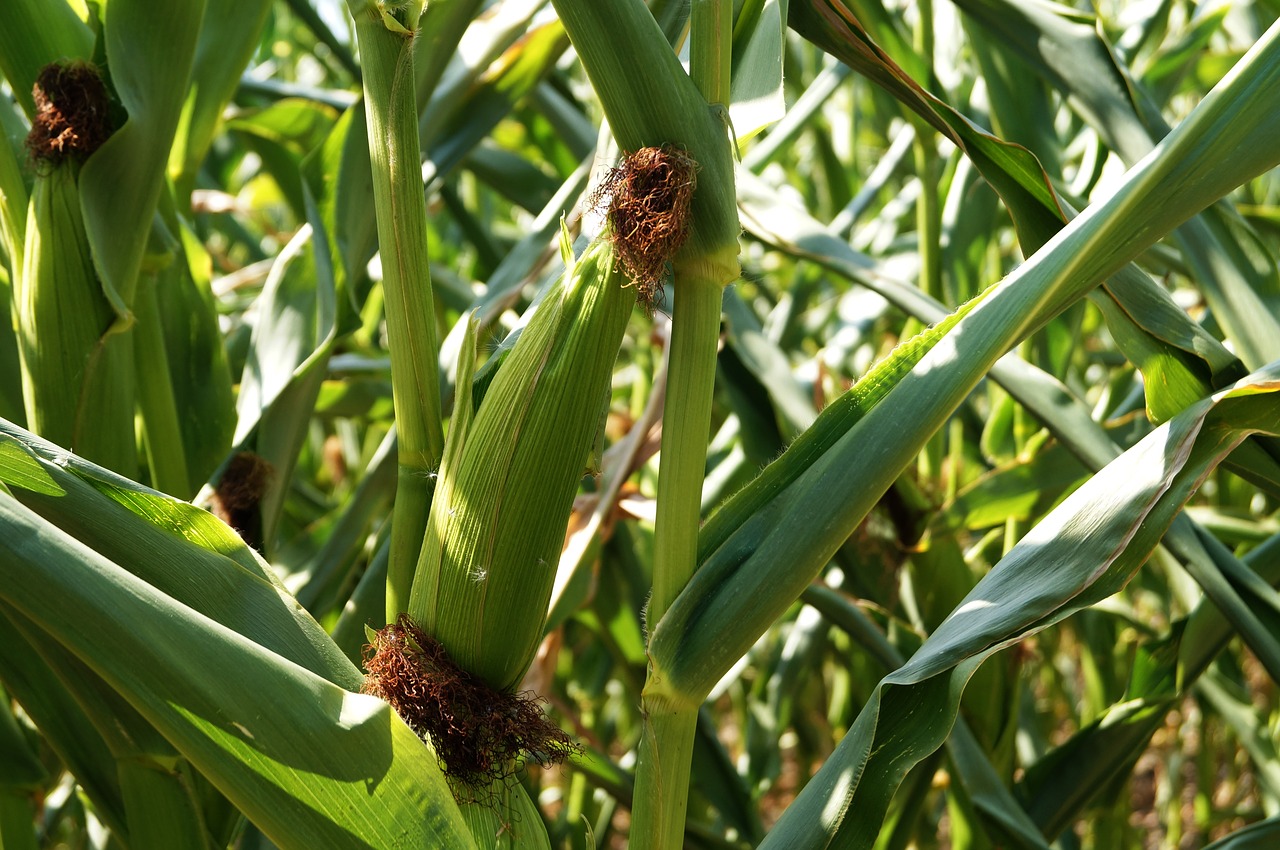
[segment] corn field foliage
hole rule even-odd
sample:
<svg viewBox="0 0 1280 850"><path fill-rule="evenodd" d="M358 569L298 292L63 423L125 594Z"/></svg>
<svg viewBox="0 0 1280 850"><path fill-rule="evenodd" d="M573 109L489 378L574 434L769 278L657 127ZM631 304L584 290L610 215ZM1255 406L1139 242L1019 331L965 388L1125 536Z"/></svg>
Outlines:
<svg viewBox="0 0 1280 850"><path fill-rule="evenodd" d="M0 849L135 850L418 848L1202 848L1280 847L1280 4L1253 2L926 0L8 0L0 5L0 762Z"/></svg>

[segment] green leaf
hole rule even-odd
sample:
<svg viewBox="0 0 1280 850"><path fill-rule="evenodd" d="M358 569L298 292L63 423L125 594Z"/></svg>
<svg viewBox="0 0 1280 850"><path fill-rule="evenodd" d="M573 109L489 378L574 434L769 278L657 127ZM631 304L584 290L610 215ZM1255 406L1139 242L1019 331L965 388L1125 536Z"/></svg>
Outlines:
<svg viewBox="0 0 1280 850"><path fill-rule="evenodd" d="M94 718L73 692L64 677L66 670L56 672L48 662L49 654L43 640L33 644L16 623L20 620L30 623L9 608L0 604L0 637L6 650L0 653L0 680L41 732L45 742L71 773L97 810L102 821L125 840L128 836L127 817L115 756L96 723L112 723L113 717L109 710ZM55 644L52 649L63 657L69 656ZM75 673L85 673L84 665L77 665ZM122 737L109 727L117 742Z"/></svg>
<svg viewBox="0 0 1280 850"><path fill-rule="evenodd" d="M437 179L448 174L468 156L472 155L478 145L552 70L570 44L559 21L531 25L519 40L494 60L491 66L470 68L468 76L452 85L429 105L421 119L423 143Z"/></svg>
<svg viewBox="0 0 1280 850"><path fill-rule="evenodd" d="M1203 365L1182 351L1163 343L1157 338L1145 333L1121 311L1115 303L1105 299L1095 301L1103 312L1117 345L1143 374L1148 418L1155 423L1161 423L1204 396L1210 383L1210 377Z"/></svg>
<svg viewBox="0 0 1280 850"><path fill-rule="evenodd" d="M1206 846L1205 850L1269 850L1280 837L1280 817L1273 817L1260 822L1252 824L1234 832L1227 836Z"/></svg>
<svg viewBox="0 0 1280 850"><path fill-rule="evenodd" d="M360 674L285 591L272 571L224 524L206 512L113 475L5 423L0 423L0 444L10 447L0 454L0 480L9 484L14 495L25 505L109 559L125 565L147 583L210 618L336 684L352 689L359 687ZM57 488L23 489L22 482L32 477L26 469L33 458ZM14 449L29 459L14 464Z"/></svg>
<svg viewBox="0 0 1280 850"><path fill-rule="evenodd" d="M1129 165L1137 164L1169 131L1156 106L1138 89L1103 37L1093 16L1050 2L1011 3L1006 0L962 0L957 4L1008 50L1019 55L1057 91L1070 93L1069 103ZM1215 207L1181 228L1177 240L1211 309L1249 369L1280 358L1280 281L1274 255L1229 208Z"/></svg>
<svg viewBox="0 0 1280 850"><path fill-rule="evenodd" d="M1030 766L1018 789L1032 818L1051 836L1067 828L1081 809L1114 780L1130 770L1152 735L1164 722L1168 706L1191 687L1232 638L1240 634L1252 645L1274 644L1274 627L1269 628L1255 612L1265 606L1244 603L1225 576L1238 572L1229 563L1235 559L1220 543L1199 532L1184 533L1187 518L1179 516L1164 539L1165 547L1173 548L1207 591L1191 615L1174 624L1168 637L1140 647L1125 697L1094 722ZM1274 556L1280 542L1275 536L1246 555L1244 572L1267 588L1280 577L1280 560ZM1187 537L1198 552L1188 550Z"/></svg>
<svg viewBox="0 0 1280 850"><path fill-rule="evenodd" d="M181 241L178 264L182 267L158 280L156 295L163 328L164 356L168 365L175 408L181 412L178 422L188 475L188 490L174 495L189 497L195 494L225 457L231 446L235 422L232 382L226 349L218 327L218 317L210 285L211 277L210 258L190 228L175 217L170 223L178 228Z"/></svg>
<svg viewBox="0 0 1280 850"><path fill-rule="evenodd" d="M30 745L11 708L8 694L0 687L0 787L8 790L33 788L47 780L48 772L40 762Z"/></svg>
<svg viewBox="0 0 1280 850"><path fill-rule="evenodd" d="M1262 104L1280 93L1280 28L1276 28L1141 167L1133 169L1111 197L1083 213L1010 276L935 328L905 345L823 412L806 437L832 427L822 438L801 439L751 487L712 518L699 538L702 566L685 593L653 630L650 651L666 682L685 698L702 696L819 571L923 445L1010 347L1131 260L1157 238L1227 191L1280 159L1280 151L1269 149L1251 158L1243 140L1264 138L1280 130L1280 111ZM1240 152L1225 163L1219 154L1224 146Z"/></svg>
<svg viewBox="0 0 1280 850"><path fill-rule="evenodd" d="M94 33L65 0L16 0L6 3L0 11L0 70L8 81L14 98L19 102L29 119L35 114L32 90L40 70L46 65L59 60L88 59L93 51Z"/></svg>
<svg viewBox="0 0 1280 850"><path fill-rule="evenodd" d="M885 54L841 3L800 0L793 8L791 26L868 76L960 146L1006 202L1024 247L1036 250L1061 227L1062 211L1031 153L980 131L955 110L928 93ZM997 41L1045 76L1055 90L1069 90L1078 96L1072 102L1135 162L1152 149L1151 135L1136 115L1144 109L1087 15L1049 4L1008 4L999 0L975 0L959 4L1005 41ZM1230 215L1211 209L1206 224L1187 224L1183 242L1197 269L1197 277L1216 313L1244 349L1246 362L1256 366L1280 355L1280 350L1269 347L1280 331L1273 318L1280 309L1280 291L1274 263L1258 245L1251 250L1252 264L1237 243L1256 245L1257 237ZM1159 309L1151 316L1145 308L1162 306L1154 285L1128 270L1105 290L1155 338L1148 345L1181 347L1206 357L1214 374L1229 366L1230 372L1213 385L1220 386L1243 375L1244 369L1229 364L1231 357L1183 315L1172 321L1170 311ZM1167 415L1191 398L1186 380L1174 379L1174 397L1166 399L1159 379L1151 385L1156 394L1150 405ZM1223 227L1237 230L1236 239L1220 233ZM1025 115L1026 103L1019 99L1016 114ZM1168 132L1156 114L1157 130ZM994 107L998 119L1002 104Z"/></svg>
<svg viewBox="0 0 1280 850"><path fill-rule="evenodd" d="M284 846L372 847L472 847L450 792L431 753L382 701L346 691L199 615L80 544L6 496L0 495L0 599L32 618L49 636L75 653L125 697L275 842Z"/></svg>
<svg viewBox="0 0 1280 850"><path fill-rule="evenodd" d="M8 440L0 440L0 479L7 484L45 495L62 496L65 492L44 469L38 461L18 443Z"/></svg>
<svg viewBox="0 0 1280 850"><path fill-rule="evenodd" d="M117 313L118 321L126 326L132 320L129 312L157 204L165 179L166 164L184 103L205 4L202 0L176 0L158 7L146 0L115 0L103 6L103 36L112 85L129 118L87 161L80 174L79 187L86 229L104 291Z"/></svg>
<svg viewBox="0 0 1280 850"><path fill-rule="evenodd" d="M261 519L261 543L268 558L274 556L280 519L288 486L336 340L336 304L332 275L318 273L318 266L327 270L330 257L327 247L313 244L313 229L309 225L301 229L276 259L259 304L259 318L251 337L249 358L241 382L236 408L238 419L233 443L238 450L251 450L270 464L273 471L256 509Z"/></svg>
<svg viewBox="0 0 1280 850"><path fill-rule="evenodd" d="M733 41L733 66L729 114L737 141L740 145L783 117L786 110L783 87L783 59L787 12L787 0L754 0L743 5L734 24Z"/></svg>
<svg viewBox="0 0 1280 850"><path fill-rule="evenodd" d="M1139 113L1140 98L1127 71L1116 58L1100 33L1096 19L1090 14L1047 0L1030 3L1011 3L1006 0L959 0L956 5L975 21L989 30L993 37L1021 55L1026 64L1045 77L1055 90L1072 92L1075 97L1072 107L1082 112L1089 123L1103 132L1106 142L1131 162L1136 162L1152 148L1152 138Z"/></svg>
<svg viewBox="0 0 1280 850"><path fill-rule="evenodd" d="M1031 531L968 595L905 666L887 676L833 756L786 813L762 846L826 846L830 840L849 847L871 847L893 792L911 767L942 743L954 721L961 693L977 665L991 654L1119 591L1138 569L1203 477L1240 441L1266 421L1274 428L1275 391L1280 391L1280 370L1252 376L1228 391L1197 404L1151 434L1080 488Z"/></svg>
<svg viewBox="0 0 1280 850"><path fill-rule="evenodd" d="M330 135L337 117L336 110L323 104L299 98L284 98L260 109L243 111L225 123L225 129L243 134L247 147L262 157L264 170L275 180L296 215L300 218L307 217L302 188L304 175L300 167L304 157L321 146Z"/></svg>
<svg viewBox="0 0 1280 850"><path fill-rule="evenodd" d="M188 91L168 162L168 172L176 187L175 198L188 199L199 169L215 136L225 108L240 82L240 78L256 49L271 6L269 0L221 0L205 4L191 75L192 85ZM182 199L181 205L185 210L186 202Z"/></svg>
<svg viewBox="0 0 1280 850"><path fill-rule="evenodd" d="M149 821L148 802L125 792L126 774L134 768L170 772L179 759L172 747L138 713L75 656L48 638L26 617L0 601L0 634L5 635L6 656L0 664L0 671L23 707L38 724L52 750L58 753L94 804L101 807L102 819L125 840L132 840L132 824ZM172 788L160 792L160 798L171 799Z"/></svg>
<svg viewBox="0 0 1280 850"><path fill-rule="evenodd" d="M1026 149L997 138L979 129L960 113L928 92L893 60L870 36L841 0L794 0L790 6L789 25L799 33L878 84L958 146L969 156L1008 207L1021 241L1037 247L1060 228L1063 217L1054 193L1040 164Z"/></svg>
<svg viewBox="0 0 1280 850"><path fill-rule="evenodd" d="M23 265L23 252L29 196L28 187L19 164L20 136L26 129L11 107L0 105L0 149L0 245L8 264L8 273L0 283L0 298L9 303L13 297L13 282L21 277ZM7 324L0 332L5 345L12 345L13 329ZM8 373L18 375L16 368ZM16 345L12 356L16 359Z"/></svg>

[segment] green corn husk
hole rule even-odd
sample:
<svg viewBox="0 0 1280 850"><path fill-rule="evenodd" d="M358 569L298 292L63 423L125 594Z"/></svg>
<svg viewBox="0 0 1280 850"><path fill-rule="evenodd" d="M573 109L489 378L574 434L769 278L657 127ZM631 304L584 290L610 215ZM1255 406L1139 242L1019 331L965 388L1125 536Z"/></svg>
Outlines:
<svg viewBox="0 0 1280 850"><path fill-rule="evenodd" d="M68 162L50 167L36 178L30 198L24 252L23 271L17 293L19 344L22 364L24 401L29 428L47 439L128 477L136 474L137 454L134 428L134 388L132 334L114 332L118 316L107 299L95 271L84 226L76 180L79 164Z"/></svg>
<svg viewBox="0 0 1280 850"><path fill-rule="evenodd" d="M636 296L619 270L615 272L613 248L606 239L596 240L575 263L565 238L567 271L538 309L484 397L469 428L452 428L414 580L408 613L417 624L443 644L458 665L504 692L516 687L531 662L541 637L567 521L609 390L613 365Z"/></svg>
<svg viewBox="0 0 1280 850"><path fill-rule="evenodd" d="M502 779L488 792L493 796L485 802L464 802L460 804L462 816L476 843L477 850L550 850L551 844L538 807L531 799L523 786Z"/></svg>

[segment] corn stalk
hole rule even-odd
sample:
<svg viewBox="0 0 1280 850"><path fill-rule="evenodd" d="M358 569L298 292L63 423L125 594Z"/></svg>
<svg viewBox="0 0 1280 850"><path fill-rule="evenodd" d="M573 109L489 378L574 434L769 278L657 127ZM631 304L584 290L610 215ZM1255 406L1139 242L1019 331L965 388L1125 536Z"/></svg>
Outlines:
<svg viewBox="0 0 1280 850"><path fill-rule="evenodd" d="M387 617L390 622L406 608L443 446L438 369L438 344L427 247L426 205L421 180L414 67L414 38L423 2L397 6L350 0L361 52L370 155L374 176L374 196L383 271L388 341L392 362L392 378L399 442L398 457L399 471L388 578Z"/></svg>
<svg viewBox="0 0 1280 850"><path fill-rule="evenodd" d="M691 79L680 66L656 22L640 2L598 4L560 0L555 5L603 105L612 131L625 151L671 143L683 147L699 166L689 240L672 260L674 300L662 458L660 463L653 588L648 607L649 623L658 622L695 569L701 493L709 430L722 288L737 278L738 228L727 125L732 4L713 0L693 4L691 27ZM669 689L660 658L650 655L649 674L642 697L644 723L640 745L632 839L636 847L673 847L683 840L693 736L700 702ZM646 75L636 77L635 68L646 68Z"/></svg>

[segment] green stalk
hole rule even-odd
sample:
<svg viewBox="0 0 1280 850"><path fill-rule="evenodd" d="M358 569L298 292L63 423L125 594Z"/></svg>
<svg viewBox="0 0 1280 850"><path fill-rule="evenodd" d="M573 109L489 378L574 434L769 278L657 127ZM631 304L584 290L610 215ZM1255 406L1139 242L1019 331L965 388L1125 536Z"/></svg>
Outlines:
<svg viewBox="0 0 1280 850"><path fill-rule="evenodd" d="M714 385L722 287L712 279L676 276L666 407L664 411L663 441L658 484L653 587L647 617L656 623L688 582L696 566L700 506ZM687 806L692 749L700 699L689 700L667 690L656 659L651 657L649 674L642 695L643 729L637 764L636 793L632 822L632 846L639 849L681 846Z"/></svg>
<svg viewBox="0 0 1280 850"><path fill-rule="evenodd" d="M387 614L389 621L406 609L434 486L434 477L443 451L434 302L428 264L425 198L420 175L420 155L413 62L413 42L422 3L408 4L397 19L373 2L349 1L363 65L363 82L381 259L396 422L399 436L397 493L394 507L387 590Z"/></svg>
<svg viewBox="0 0 1280 850"><path fill-rule="evenodd" d="M696 566L701 496L710 424L722 295L722 287L710 280L686 276L676 278L667 391L657 497L653 590L646 614L650 622L657 622L687 583Z"/></svg>
<svg viewBox="0 0 1280 850"><path fill-rule="evenodd" d="M683 836L686 819L693 746L699 702L651 696L647 685L642 700L644 723L639 747L630 839L630 846L639 850L660 850L684 846ZM650 681L654 681L651 669Z"/></svg>
<svg viewBox="0 0 1280 850"><path fill-rule="evenodd" d="M727 130L732 4L726 0L695 0L691 13L691 78L683 71L656 21L640 0L552 0L602 104L613 133L624 151L666 144L681 146L699 165L689 238L672 260L675 290L663 448L660 464L653 590L647 618L652 629L688 582L695 568L701 491L708 439L722 288L738 277L738 222L731 150ZM639 755L631 840L637 850L682 846L694 726L702 696L669 690L662 657L650 656L649 676L641 698L645 719Z"/></svg>
<svg viewBox="0 0 1280 850"><path fill-rule="evenodd" d="M712 405L723 282L717 279L715 266L695 260L675 263L673 278L674 299L670 358L657 498L653 591L648 608L648 619L656 623L688 581L696 566L701 497ZM727 106L729 101L732 25L732 3L721 0L695 0L691 12L691 78L708 103Z"/></svg>
<svg viewBox="0 0 1280 850"><path fill-rule="evenodd" d="M657 623L696 570L701 498L713 400L723 283L714 264L699 259L674 264L674 294L667 396L663 419L663 441L659 472L652 593L647 614L649 622ZM638 755L636 793L632 825L632 845L640 850L682 846L686 818L693 744L700 700L668 692L655 659L651 659L650 671L641 698L645 720ZM709 104L727 110L731 75L732 3L727 0L695 0L691 12L691 78Z"/></svg>
<svg viewBox="0 0 1280 850"><path fill-rule="evenodd" d="M916 134L912 146L915 169L921 184L921 190L916 209L918 248L920 259L920 287L926 294L939 301L943 301L941 274L941 211L939 201L939 170L936 155L935 132L922 120L912 121L916 126ZM927 66L932 78L934 46L932 0L920 0L913 36L913 46ZM940 474L943 450L942 435L938 434L927 442L918 460L917 469L921 482L926 485Z"/></svg>
<svg viewBox="0 0 1280 850"><path fill-rule="evenodd" d="M691 10L690 77L708 103L728 107L730 100L730 91L732 60L733 3L725 0L694 0Z"/></svg>
<svg viewBox="0 0 1280 850"><path fill-rule="evenodd" d="M715 266L696 259L674 264L673 285L674 299L667 402L664 412L663 442L658 483L653 595L648 606L648 620L656 623L688 581L696 565L701 496L710 423L723 282L717 279ZM691 10L691 77L710 104L728 106L729 96L732 25L732 3L725 0L697 0Z"/></svg>

